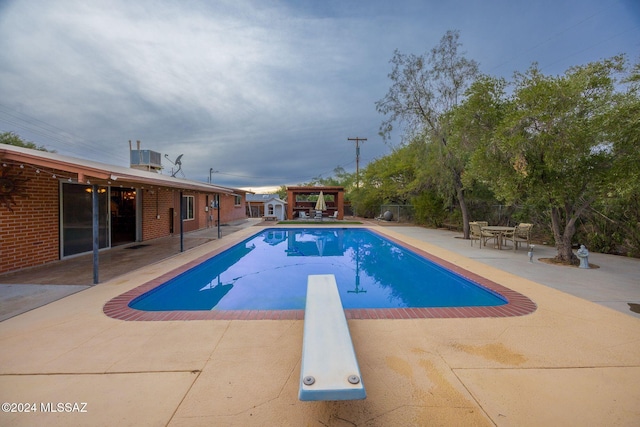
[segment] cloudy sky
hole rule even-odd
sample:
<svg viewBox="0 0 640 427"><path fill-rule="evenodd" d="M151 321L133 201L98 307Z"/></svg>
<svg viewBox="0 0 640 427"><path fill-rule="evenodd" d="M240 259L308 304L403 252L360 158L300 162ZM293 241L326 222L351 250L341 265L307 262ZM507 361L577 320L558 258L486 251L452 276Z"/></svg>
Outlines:
<svg viewBox="0 0 640 427"><path fill-rule="evenodd" d="M130 141L142 140L142 148L162 152L165 174L171 172L171 160L182 154L183 171L187 179L207 181L212 168L214 184L255 189L306 182L317 176L328 177L338 165L355 172L355 144L346 138L360 137L369 139L361 146L361 166L390 152L377 133L383 117L376 112L374 103L385 95L390 85L388 75L393 52L421 54L434 47L447 30L459 30L466 56L479 62L483 73L510 77L514 71L525 71L535 60L546 74L561 74L569 67L626 52L633 61L640 60L640 2L636 0L325 0L135 0L0 0L0 132L12 131L57 153L128 167Z"/></svg>

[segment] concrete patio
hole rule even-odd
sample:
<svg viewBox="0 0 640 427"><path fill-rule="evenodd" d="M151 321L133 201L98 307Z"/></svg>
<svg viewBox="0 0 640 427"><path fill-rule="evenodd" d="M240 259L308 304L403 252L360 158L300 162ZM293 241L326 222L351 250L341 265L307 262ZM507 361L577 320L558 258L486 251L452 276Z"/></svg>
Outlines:
<svg viewBox="0 0 640 427"><path fill-rule="evenodd" d="M338 402L299 402L297 396L300 368L303 320L126 322L106 317L101 309L108 300L232 241L239 241L258 231L257 227L240 227L234 232L165 259L129 268L95 286L80 283L81 291L0 322L0 394L3 402L34 403L37 413L1 412L0 425L167 426L230 425L244 426L353 425L371 426L406 425L479 425L520 426L559 425L640 425L640 315L629 310L629 303L640 304L640 260L593 254L589 261L601 267L589 270L543 264L537 258L553 255L553 248L536 247L534 262L530 263L524 251L472 247L455 232L386 225L373 228L524 294L538 305L536 312L523 317L455 319L354 320L348 321L367 393L367 400ZM75 403L87 412L41 412L60 403ZM19 277L10 283L20 287Z"/></svg>

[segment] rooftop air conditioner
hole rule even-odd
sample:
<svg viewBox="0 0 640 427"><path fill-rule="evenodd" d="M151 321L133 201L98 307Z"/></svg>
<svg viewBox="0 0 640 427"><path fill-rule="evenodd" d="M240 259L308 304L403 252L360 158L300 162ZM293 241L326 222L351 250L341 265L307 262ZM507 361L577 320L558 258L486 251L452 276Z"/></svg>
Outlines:
<svg viewBox="0 0 640 427"><path fill-rule="evenodd" d="M150 150L130 150L130 161L131 167L135 168L139 168L141 167L151 169L162 169L161 153Z"/></svg>

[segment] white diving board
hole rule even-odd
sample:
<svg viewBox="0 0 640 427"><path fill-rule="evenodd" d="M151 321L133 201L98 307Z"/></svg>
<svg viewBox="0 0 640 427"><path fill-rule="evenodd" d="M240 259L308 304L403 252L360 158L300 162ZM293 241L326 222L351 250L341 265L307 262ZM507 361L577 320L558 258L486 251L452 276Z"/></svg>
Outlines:
<svg viewBox="0 0 640 427"><path fill-rule="evenodd" d="M309 275L307 289L299 395L299 400L305 401L348 400L365 399L366 395L350 334L334 275Z"/></svg>

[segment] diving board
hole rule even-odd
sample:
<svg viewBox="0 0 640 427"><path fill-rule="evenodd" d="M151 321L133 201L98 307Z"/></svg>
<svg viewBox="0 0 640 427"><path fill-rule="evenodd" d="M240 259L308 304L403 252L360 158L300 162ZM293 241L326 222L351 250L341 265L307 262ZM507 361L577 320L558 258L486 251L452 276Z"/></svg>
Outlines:
<svg viewBox="0 0 640 427"><path fill-rule="evenodd" d="M307 289L299 395L299 400L304 401L348 400L365 399L366 395L349 330L334 275L309 275Z"/></svg>

